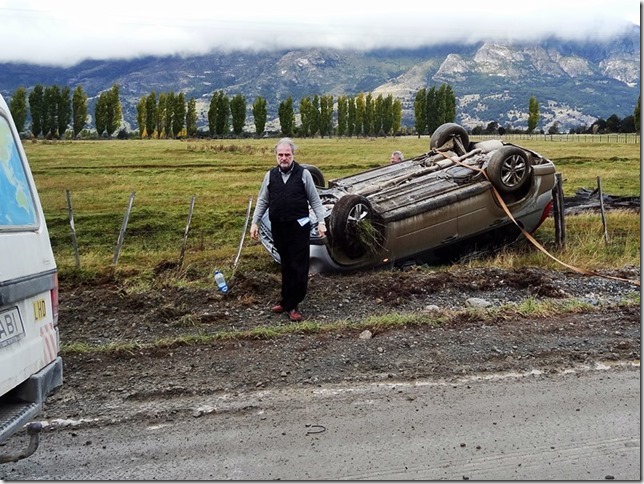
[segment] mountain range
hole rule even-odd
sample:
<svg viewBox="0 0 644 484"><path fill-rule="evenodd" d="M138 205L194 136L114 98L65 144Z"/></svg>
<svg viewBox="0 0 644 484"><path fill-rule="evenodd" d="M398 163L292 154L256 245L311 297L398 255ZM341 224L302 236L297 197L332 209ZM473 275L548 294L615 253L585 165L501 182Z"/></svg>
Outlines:
<svg viewBox="0 0 644 484"><path fill-rule="evenodd" d="M230 97L239 94L245 96L249 110L247 118L251 121L250 109L256 97L261 96L267 100L269 115L275 127L279 103L291 95L297 112L300 98L316 95L356 95L361 92L384 96L391 94L403 102L403 126L414 126L413 101L419 89L449 83L457 98L457 122L469 128L494 122L502 126L523 129L527 127L528 103L532 95L539 101L541 118L538 129L546 130L556 121L561 132L581 126L589 126L594 120L615 114L621 118L632 115L640 92L640 26L634 25L632 30L611 38L570 41L553 38L530 42L479 42L475 44L448 44L415 49L381 49L368 52L319 48L266 52L212 52L207 55L184 57L179 56L138 58L129 60L87 60L70 67L57 67L12 63L0 64L0 93L8 99L21 85L29 91L37 84L75 87L80 84L89 97L89 113L94 114L93 106L100 92L118 83L126 128L136 129L136 105L140 98L152 92L184 92L186 99L196 97L201 127L207 127L206 115L213 92L222 90Z"/></svg>

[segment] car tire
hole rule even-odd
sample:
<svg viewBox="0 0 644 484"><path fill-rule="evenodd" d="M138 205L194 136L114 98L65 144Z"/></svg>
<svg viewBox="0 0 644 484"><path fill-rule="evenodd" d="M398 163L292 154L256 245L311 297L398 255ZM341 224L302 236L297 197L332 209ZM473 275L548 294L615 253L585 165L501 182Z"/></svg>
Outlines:
<svg viewBox="0 0 644 484"><path fill-rule="evenodd" d="M313 165L305 164L301 164L301 167L307 169L311 173L315 186L323 188L325 187L325 181L324 177L322 173L318 168Z"/></svg>
<svg viewBox="0 0 644 484"><path fill-rule="evenodd" d="M532 175L531 161L526 152L520 148L515 146L504 146L493 153L488 164L486 171L491 182L498 191L502 194L506 194L513 193L521 189L528 181Z"/></svg>
<svg viewBox="0 0 644 484"><path fill-rule="evenodd" d="M370 253L375 253L380 246L382 241L379 225L376 221L375 213L369 200L363 196L352 194L341 197L335 204L330 216L330 232L333 245L339 248L350 258L356 259Z"/></svg>
<svg viewBox="0 0 644 484"><path fill-rule="evenodd" d="M449 142L453 142L453 150L459 155L463 155L469 148L469 136L465 128L455 123L445 123L437 128L431 136L430 141L430 149L440 149Z"/></svg>

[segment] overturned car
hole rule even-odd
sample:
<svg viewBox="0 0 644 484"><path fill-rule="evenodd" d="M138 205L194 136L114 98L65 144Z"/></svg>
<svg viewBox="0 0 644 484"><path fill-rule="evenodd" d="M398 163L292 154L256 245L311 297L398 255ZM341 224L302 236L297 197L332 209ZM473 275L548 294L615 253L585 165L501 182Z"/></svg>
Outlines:
<svg viewBox="0 0 644 484"><path fill-rule="evenodd" d="M327 236L321 239L317 233L317 220L311 209L310 272L336 272L428 262L446 262L469 252L502 245L517 239L522 233L520 227L529 233L535 231L547 217L552 205L552 190L555 185L555 166L551 161L531 150L499 140L470 142L468 132L458 124L448 123L439 127L430 138L430 151L398 163L370 169L357 174L329 181L327 187L321 170L311 165L303 165L311 172L324 207ZM280 259L272 241L270 220L267 211L259 224L260 242L279 264Z"/></svg>

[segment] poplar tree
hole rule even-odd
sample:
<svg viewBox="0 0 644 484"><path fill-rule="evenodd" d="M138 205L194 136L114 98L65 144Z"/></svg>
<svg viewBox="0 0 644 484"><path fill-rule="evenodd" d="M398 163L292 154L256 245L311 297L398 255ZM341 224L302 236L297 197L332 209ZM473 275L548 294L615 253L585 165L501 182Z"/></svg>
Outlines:
<svg viewBox="0 0 644 484"><path fill-rule="evenodd" d="M146 102L147 96L142 96L136 106L137 118L137 122L139 130L139 135L141 139L146 135L146 118L147 114L146 107Z"/></svg>
<svg viewBox="0 0 644 484"><path fill-rule="evenodd" d="M384 116L384 99L381 93L374 99L374 111L372 132L374 136L379 136L384 133L384 123L385 125Z"/></svg>
<svg viewBox="0 0 644 484"><path fill-rule="evenodd" d="M393 95L389 94L386 98L379 97L381 100L381 115L382 123L380 127L385 136L392 134L392 128L394 123L393 102Z"/></svg>
<svg viewBox="0 0 644 484"><path fill-rule="evenodd" d="M97 133L99 137L103 135L106 130L107 122L107 105L108 101L107 97L107 92L104 91L100 94L95 107L95 116L94 116Z"/></svg>
<svg viewBox="0 0 644 484"><path fill-rule="evenodd" d="M114 84L110 90L106 92L105 100L106 100L105 106L106 110L105 115L105 127L108 137L112 136L120 126L122 121L122 110L119 95L119 88L117 84Z"/></svg>
<svg viewBox="0 0 644 484"><path fill-rule="evenodd" d="M641 114L640 107L640 101L641 95L639 95L634 109L634 115L633 113L634 121L635 131L638 132L640 131L640 118Z"/></svg>
<svg viewBox="0 0 644 484"><path fill-rule="evenodd" d="M246 119L246 101L244 96L240 94L236 94L232 99L230 103L231 114L232 118L232 125L233 133L238 137L242 134Z"/></svg>
<svg viewBox="0 0 644 484"><path fill-rule="evenodd" d="M160 93L156 110L155 118L155 122L157 134L157 138L161 139L166 136L165 130L166 120L167 93Z"/></svg>
<svg viewBox="0 0 644 484"><path fill-rule="evenodd" d="M293 135L295 126L295 120L293 108L293 101L291 95L285 100L280 103L278 109L278 115L281 129L281 133L285 136L289 137Z"/></svg>
<svg viewBox="0 0 644 484"><path fill-rule="evenodd" d="M452 88L449 84L444 84L441 86L443 89L443 93L445 109L444 115L443 117L444 123L450 123L455 121L456 117L456 97Z"/></svg>
<svg viewBox="0 0 644 484"><path fill-rule="evenodd" d="M173 137L173 124L175 104L175 92L166 92L165 95L166 102L165 103L165 117L164 130L166 139Z"/></svg>
<svg viewBox="0 0 644 484"><path fill-rule="evenodd" d="M392 120L393 118L392 127L392 134L395 135L398 133L401 127L402 119L402 102L398 99L393 100L392 113Z"/></svg>
<svg viewBox="0 0 644 484"><path fill-rule="evenodd" d="M364 131L365 105L365 96L362 92L358 94L355 100L355 123L354 134L359 137L362 134L366 134Z"/></svg>
<svg viewBox="0 0 644 484"><path fill-rule="evenodd" d="M9 108L16 127L19 133L23 131L26 122L27 114L27 90L23 87L18 87L12 96L9 104Z"/></svg>
<svg viewBox="0 0 644 484"><path fill-rule="evenodd" d="M426 95L427 93L426 88L421 88L417 93L415 97L414 104L415 127L418 137L425 133L427 126L427 106Z"/></svg>
<svg viewBox="0 0 644 484"><path fill-rule="evenodd" d="M437 124L436 128L441 125L447 122L447 99L446 84L442 84L436 91L436 116Z"/></svg>
<svg viewBox="0 0 644 484"><path fill-rule="evenodd" d="M215 131L218 136L225 136L228 132L229 127L230 107L230 103L227 97L223 91L219 91L217 95L216 95L217 113L215 125Z"/></svg>
<svg viewBox="0 0 644 484"><path fill-rule="evenodd" d="M299 136L304 137L309 137L311 130L311 125L312 113L313 105L310 96L306 96L300 100L300 121Z"/></svg>
<svg viewBox="0 0 644 484"><path fill-rule="evenodd" d="M72 115L71 92L68 86L62 88L59 94L57 105L57 129L59 137L64 138L67 131L72 121Z"/></svg>
<svg viewBox="0 0 644 484"><path fill-rule="evenodd" d="M320 99L317 94L313 97L311 110L310 115L310 131L311 137L315 137L315 135L319 132L320 128Z"/></svg>
<svg viewBox="0 0 644 484"><path fill-rule="evenodd" d="M333 95L325 95L320 97L320 137L331 136L333 131Z"/></svg>
<svg viewBox="0 0 644 484"><path fill-rule="evenodd" d="M154 133L158 128L157 121L157 101L156 94L153 90L145 99L145 109L146 113L145 118L145 130L148 138L152 137Z"/></svg>
<svg viewBox="0 0 644 484"><path fill-rule="evenodd" d="M265 129L267 118L267 103L265 99L259 96L258 96L253 104L253 108L252 109L256 131L256 134L258 137L262 135Z"/></svg>
<svg viewBox="0 0 644 484"><path fill-rule="evenodd" d="M373 124L374 110L373 97L371 93L368 93L365 98L365 106L363 122L363 130L365 136L373 136Z"/></svg>
<svg viewBox="0 0 644 484"><path fill-rule="evenodd" d="M31 119L31 131L34 137L38 137L42 132L43 111L44 95L44 86L38 83L31 92L28 97Z"/></svg>
<svg viewBox="0 0 644 484"><path fill-rule="evenodd" d="M42 126L43 136L49 139L57 135L57 105L60 91L57 85L45 87L43 99Z"/></svg>
<svg viewBox="0 0 644 484"><path fill-rule="evenodd" d="M356 105L354 97L349 97L347 101L347 127L346 132L349 137L352 137L356 132Z"/></svg>
<svg viewBox="0 0 644 484"><path fill-rule="evenodd" d="M427 132L431 134L442 124L441 121L442 118L439 109L440 109L437 89L433 86L427 91L426 100L427 109L426 107L427 125Z"/></svg>
<svg viewBox="0 0 644 484"><path fill-rule="evenodd" d="M88 97L84 92L80 84L74 91L72 98L72 129L74 138L78 136L85 126L88 113L87 101Z"/></svg>
<svg viewBox="0 0 644 484"><path fill-rule="evenodd" d="M348 119L348 99L346 95L338 96L337 105L338 116L337 135L340 137L347 135Z"/></svg>
<svg viewBox="0 0 644 484"><path fill-rule="evenodd" d="M185 96L183 92L179 92L179 94L174 97L172 123L172 132L174 138L181 137L183 131L185 127L186 113L186 107Z"/></svg>
<svg viewBox="0 0 644 484"><path fill-rule="evenodd" d="M532 96L529 101L528 118L528 125L527 132L532 133L535 129L537 127L540 116L539 111L539 105L537 100L535 96Z"/></svg>
<svg viewBox="0 0 644 484"><path fill-rule="evenodd" d="M224 108L224 104L221 99L226 97L222 91L218 91L213 94L208 114L209 120L209 126L211 130L212 136L220 136L223 132L228 114L227 112L221 112ZM220 122L222 126L218 126Z"/></svg>
<svg viewBox="0 0 644 484"><path fill-rule="evenodd" d="M216 133L217 106L217 93L214 93L212 97L210 102L207 116L208 120L209 132L211 137L214 137Z"/></svg>
<svg viewBox="0 0 644 484"><path fill-rule="evenodd" d="M186 119L186 131L188 136L192 137L196 135L198 130L197 125L197 120L196 99L193 97L191 97L188 102L187 106Z"/></svg>

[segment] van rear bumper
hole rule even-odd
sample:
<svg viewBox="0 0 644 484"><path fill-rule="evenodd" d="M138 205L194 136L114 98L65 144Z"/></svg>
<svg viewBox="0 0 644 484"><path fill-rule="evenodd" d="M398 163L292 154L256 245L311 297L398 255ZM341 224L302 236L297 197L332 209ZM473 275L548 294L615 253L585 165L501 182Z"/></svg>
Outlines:
<svg viewBox="0 0 644 484"><path fill-rule="evenodd" d="M63 368L62 359L59 355L55 360L38 372L33 375L17 388L17 398L26 402L43 403L46 399L48 395L56 390L62 385L63 377Z"/></svg>
<svg viewBox="0 0 644 484"><path fill-rule="evenodd" d="M54 393L62 385L63 377L63 361L59 355L57 358L41 370L33 375L15 389L0 399L0 443L4 442L11 436L39 414L48 395Z"/></svg>

